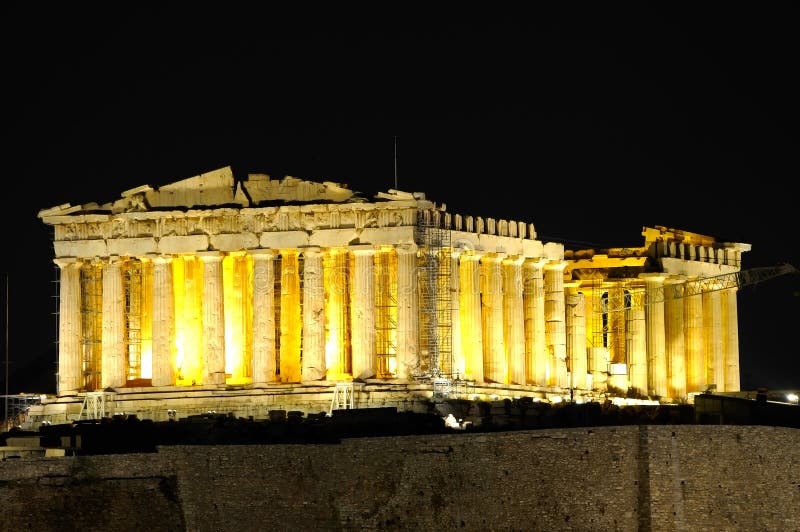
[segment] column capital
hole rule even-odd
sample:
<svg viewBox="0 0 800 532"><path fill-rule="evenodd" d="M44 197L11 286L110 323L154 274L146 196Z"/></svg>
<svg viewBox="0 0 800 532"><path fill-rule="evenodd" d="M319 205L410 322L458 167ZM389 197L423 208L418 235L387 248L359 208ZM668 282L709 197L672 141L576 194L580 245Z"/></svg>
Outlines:
<svg viewBox="0 0 800 532"><path fill-rule="evenodd" d="M486 254L481 257L481 260L485 261L494 262L502 262L506 257L506 253L500 252L492 252Z"/></svg>
<svg viewBox="0 0 800 532"><path fill-rule="evenodd" d="M524 261L525 260L523 256L519 255L510 255L512 256L507 256L503 259L503 263L505 263L515 265L521 265Z"/></svg>
<svg viewBox="0 0 800 532"><path fill-rule="evenodd" d="M416 254L418 250L418 246L415 244L397 244L395 247L395 251L399 254Z"/></svg>
<svg viewBox="0 0 800 532"><path fill-rule="evenodd" d="M155 264L167 264L171 263L174 259L173 255L163 254L147 254L144 258L151 261Z"/></svg>
<svg viewBox="0 0 800 532"><path fill-rule="evenodd" d="M563 271L568 264L566 261L560 260L550 260L544 264L543 269L551 271Z"/></svg>
<svg viewBox="0 0 800 532"><path fill-rule="evenodd" d="M204 262L217 262L222 260L225 256L223 252L215 251L204 251L195 253L196 256Z"/></svg>
<svg viewBox="0 0 800 532"><path fill-rule="evenodd" d="M322 248L318 246L309 246L305 247L297 248L298 253L305 257L316 256L322 254Z"/></svg>
<svg viewBox="0 0 800 532"><path fill-rule="evenodd" d="M247 254L251 255L255 259L271 259L278 255L278 251L272 248L250 248L245 250Z"/></svg>
<svg viewBox="0 0 800 532"><path fill-rule="evenodd" d="M484 253L483 251L473 250L463 252L460 256L460 261L479 261L483 257Z"/></svg>
<svg viewBox="0 0 800 532"><path fill-rule="evenodd" d="M464 253L475 250L473 242L459 239L454 242L451 242L451 249Z"/></svg>
<svg viewBox="0 0 800 532"><path fill-rule="evenodd" d="M62 269L79 262L79 259L75 257L59 257L54 259L53 258L53 262Z"/></svg>
<svg viewBox="0 0 800 532"><path fill-rule="evenodd" d="M358 244L354 245L350 245L346 248L351 251L357 255L374 255L375 249L373 245L369 244Z"/></svg>
<svg viewBox="0 0 800 532"><path fill-rule="evenodd" d="M542 268L548 260L547 258L543 257L524 257L524 264L532 266L536 268Z"/></svg>
<svg viewBox="0 0 800 532"><path fill-rule="evenodd" d="M668 276L668 274L656 272L652 273L640 273L637 277L643 280L648 284L658 284L662 283Z"/></svg>

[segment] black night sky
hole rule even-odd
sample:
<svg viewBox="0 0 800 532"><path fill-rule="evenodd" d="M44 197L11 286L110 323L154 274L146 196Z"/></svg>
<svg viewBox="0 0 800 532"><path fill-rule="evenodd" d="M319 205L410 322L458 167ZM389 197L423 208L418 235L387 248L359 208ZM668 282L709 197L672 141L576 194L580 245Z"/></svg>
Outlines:
<svg viewBox="0 0 800 532"><path fill-rule="evenodd" d="M391 188L424 192L451 212L532 222L541 240L564 242L567 248L642 245L642 227L662 225L753 245L743 259L744 269L790 263L799 267L797 207L798 85L796 80L799 10L790 3L749 4L750 8L662 9L631 4L587 8L572 4L563 10L449 11L378 9L341 10L307 5L304 12L197 8L193 2L109 9L107 3L51 4L20 2L0 6L2 48L5 272L7 277L9 392L55 393L56 289L50 229L36 217L39 210L64 203L106 202L139 185L162 185L229 165L237 178L256 173L341 182L368 195ZM800 276L790 274L741 289L739 299L742 388L800 389L800 355L796 339L800 318Z"/></svg>

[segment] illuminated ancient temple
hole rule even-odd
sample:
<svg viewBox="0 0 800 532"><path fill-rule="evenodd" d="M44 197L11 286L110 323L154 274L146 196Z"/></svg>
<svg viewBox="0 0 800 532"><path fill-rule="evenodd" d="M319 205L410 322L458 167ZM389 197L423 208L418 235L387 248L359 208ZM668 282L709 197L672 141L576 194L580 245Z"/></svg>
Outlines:
<svg viewBox="0 0 800 532"><path fill-rule="evenodd" d="M645 228L643 247L600 250L565 250L563 244L538 241L532 223L455 214L421 194L390 190L365 199L341 184L252 174L238 181L228 167L161 187L144 186L123 192L118 200L106 204L62 205L40 211L39 217L54 229L55 263L59 266L58 392L42 410L55 420L75 418L86 406L86 397L101 394L113 409L159 420L169 409L191 414L210 410L252 415L274 408L315 412L327 410L346 384L356 405L416 409L439 394L476 399L530 396L536 400L587 399L612 396L662 402L681 402L712 385L719 391L739 390L738 331L735 283L697 289L701 282L739 272L748 244L719 242L710 237L662 227Z"/></svg>

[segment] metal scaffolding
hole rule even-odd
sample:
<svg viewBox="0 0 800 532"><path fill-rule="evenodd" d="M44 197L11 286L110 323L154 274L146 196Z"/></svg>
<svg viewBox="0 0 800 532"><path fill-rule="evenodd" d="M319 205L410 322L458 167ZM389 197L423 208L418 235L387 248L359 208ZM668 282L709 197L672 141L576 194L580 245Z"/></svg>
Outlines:
<svg viewBox="0 0 800 532"><path fill-rule="evenodd" d="M32 405L41 404L41 395L32 395L20 394L18 395L6 395L2 396L5 407L5 417L2 428L3 431L8 431L12 428L22 426L27 416L28 411Z"/></svg>
<svg viewBox="0 0 800 532"><path fill-rule="evenodd" d="M92 391L101 389L102 349L102 292L103 288L102 269L102 264L98 262L94 263L87 262L82 265L80 272L81 296L81 332L82 358L81 362L83 383L83 390Z"/></svg>
<svg viewBox="0 0 800 532"><path fill-rule="evenodd" d="M395 368L397 348L397 258L395 254L388 251L380 250L375 255L375 320L377 371L377 378L391 378L395 376Z"/></svg>
<svg viewBox="0 0 800 532"><path fill-rule="evenodd" d="M142 299L143 275L143 266L140 260L130 260L125 263L123 270L123 277L124 311L126 328L125 335L125 350L127 361L127 380L137 379L141 376L142 336L142 313L143 303Z"/></svg>
<svg viewBox="0 0 800 532"><path fill-rule="evenodd" d="M417 223L415 229L415 242L418 248L419 332L420 359L415 377L422 380L433 379L449 379L453 378L452 349L451 279L451 249L450 230L443 228L439 210L419 210L417 214Z"/></svg>

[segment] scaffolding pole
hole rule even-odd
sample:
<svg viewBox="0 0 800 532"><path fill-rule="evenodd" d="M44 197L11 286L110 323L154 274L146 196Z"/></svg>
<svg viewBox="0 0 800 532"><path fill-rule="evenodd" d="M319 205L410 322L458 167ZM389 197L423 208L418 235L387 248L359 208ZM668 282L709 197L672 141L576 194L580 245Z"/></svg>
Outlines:
<svg viewBox="0 0 800 532"><path fill-rule="evenodd" d="M141 261L135 260L129 260L124 263L123 272L124 314L125 331L126 380L138 379L141 375L142 337L142 330L143 266Z"/></svg>
<svg viewBox="0 0 800 532"><path fill-rule="evenodd" d="M384 250L379 250L375 257L375 320L377 371L377 378L394 378L396 370L397 336L397 259L394 254Z"/></svg>
<svg viewBox="0 0 800 532"><path fill-rule="evenodd" d="M452 360L451 268L451 247L450 230L443 227L440 210L418 210L415 239L418 249L419 325L420 361L414 377L421 380L437 379L440 383L443 379L451 379L453 375Z"/></svg>
<svg viewBox="0 0 800 532"><path fill-rule="evenodd" d="M102 339L102 280L103 276L102 265L98 262L93 263L87 262L82 265L80 274L81 290L81 334L82 354L81 367L83 380L82 385L84 390L91 391L101 389Z"/></svg>

